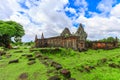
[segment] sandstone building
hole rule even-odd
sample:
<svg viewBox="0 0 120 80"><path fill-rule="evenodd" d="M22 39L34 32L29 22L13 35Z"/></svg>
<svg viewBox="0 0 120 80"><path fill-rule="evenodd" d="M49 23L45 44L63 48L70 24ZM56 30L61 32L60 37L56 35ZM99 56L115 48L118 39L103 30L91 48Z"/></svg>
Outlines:
<svg viewBox="0 0 120 80"><path fill-rule="evenodd" d="M48 38L44 38L43 34L42 33L41 39L38 39L36 34L35 41L35 47L58 47L71 48L75 50L83 50L87 48L85 47L86 43L87 33L85 32L83 27L82 24L80 24L78 29L77 30L75 34L71 34L71 33L68 28L65 28L61 34L59 35L61 36L52 37Z"/></svg>

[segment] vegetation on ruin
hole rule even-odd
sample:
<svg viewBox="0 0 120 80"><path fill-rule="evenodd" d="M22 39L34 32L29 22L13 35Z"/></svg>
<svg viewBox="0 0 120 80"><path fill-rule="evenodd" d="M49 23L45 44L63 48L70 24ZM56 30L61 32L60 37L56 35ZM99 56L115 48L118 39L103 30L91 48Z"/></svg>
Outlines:
<svg viewBox="0 0 120 80"><path fill-rule="evenodd" d="M93 50L89 49L88 51L82 52L75 51L71 49L57 48L31 48L31 45L27 44L21 44L21 46L17 46L17 48L11 49L6 49L2 47L0 49L0 53L4 50L6 54L0 56L0 80L20 80L20 75L24 73L25 73L28 75L26 79L27 80L47 80L50 76L57 75L59 75L63 80L63 76L60 75L60 70L57 70L53 67L49 65L47 66L40 60L37 58L35 58L36 63L32 64L33 65L28 65L29 60L28 59L26 56L22 56L25 54L32 54L34 58L36 54L37 53L41 54L46 57L47 57L56 62L60 64L61 64L64 69L68 69L71 73L71 77L76 79L77 80L119 80L120 78L120 73L119 75L120 69L120 48L118 48L110 50L101 50L103 49ZM19 59L19 62L17 63L13 63L9 64L9 60ZM57 51L55 50L58 49ZM23 77L24 79L24 76Z"/></svg>
<svg viewBox="0 0 120 80"><path fill-rule="evenodd" d="M97 41L106 42L112 42L116 41L116 39L119 41L117 38L111 37L107 37L109 38L104 38L100 40Z"/></svg>

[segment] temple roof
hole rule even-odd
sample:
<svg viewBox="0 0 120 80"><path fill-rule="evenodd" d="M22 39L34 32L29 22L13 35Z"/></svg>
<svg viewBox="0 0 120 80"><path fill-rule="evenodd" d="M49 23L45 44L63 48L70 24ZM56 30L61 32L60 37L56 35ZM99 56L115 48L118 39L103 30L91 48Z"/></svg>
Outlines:
<svg viewBox="0 0 120 80"><path fill-rule="evenodd" d="M70 36L71 34L68 28L65 28L61 34L59 35L62 36Z"/></svg>
<svg viewBox="0 0 120 80"><path fill-rule="evenodd" d="M79 33L84 32L84 30L82 24L80 24L76 32L76 34L81 34Z"/></svg>
<svg viewBox="0 0 120 80"><path fill-rule="evenodd" d="M76 32L75 35L80 37L80 40L85 40L87 37L87 33L85 32L82 24L80 24L79 27Z"/></svg>
<svg viewBox="0 0 120 80"><path fill-rule="evenodd" d="M42 32L41 39L44 39L44 36Z"/></svg>

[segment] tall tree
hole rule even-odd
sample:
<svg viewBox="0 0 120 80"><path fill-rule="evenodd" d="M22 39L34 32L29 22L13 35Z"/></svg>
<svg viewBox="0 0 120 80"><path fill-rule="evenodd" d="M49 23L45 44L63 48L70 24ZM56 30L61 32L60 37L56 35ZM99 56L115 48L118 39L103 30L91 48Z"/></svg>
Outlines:
<svg viewBox="0 0 120 80"><path fill-rule="evenodd" d="M18 23L17 23L14 21L1 21L0 19L0 45L2 46L9 47L11 41L11 37L21 37L25 34L24 31L23 26Z"/></svg>

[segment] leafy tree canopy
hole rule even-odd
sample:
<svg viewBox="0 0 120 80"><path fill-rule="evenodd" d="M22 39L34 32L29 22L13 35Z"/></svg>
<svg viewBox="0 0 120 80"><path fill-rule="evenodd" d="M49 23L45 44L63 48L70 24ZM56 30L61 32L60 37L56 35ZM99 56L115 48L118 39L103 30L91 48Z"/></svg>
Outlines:
<svg viewBox="0 0 120 80"><path fill-rule="evenodd" d="M0 43L5 45L7 48L7 46L10 42L11 41L11 37L21 37L25 34L24 31L23 26L20 24L14 21L4 21L0 20Z"/></svg>
<svg viewBox="0 0 120 80"><path fill-rule="evenodd" d="M107 42L111 42L116 41L116 38L111 37L107 37L109 38L105 38L98 41Z"/></svg>
<svg viewBox="0 0 120 80"><path fill-rule="evenodd" d="M15 32L14 36L18 37L22 37L25 33L24 32L23 26L20 24L13 21L7 21L6 23L13 26L15 28Z"/></svg>
<svg viewBox="0 0 120 80"><path fill-rule="evenodd" d="M11 37L14 36L15 32L15 30L14 26L4 23L0 24L0 36L7 35Z"/></svg>
<svg viewBox="0 0 120 80"><path fill-rule="evenodd" d="M0 36L7 35L11 37L19 37L17 36L21 37L25 34L24 31L23 26L20 24L13 21L4 21L0 20Z"/></svg>

